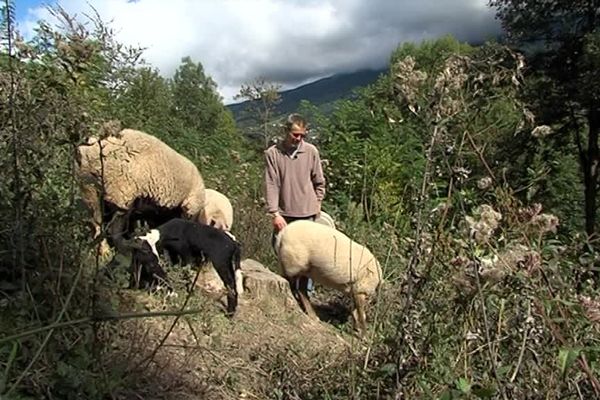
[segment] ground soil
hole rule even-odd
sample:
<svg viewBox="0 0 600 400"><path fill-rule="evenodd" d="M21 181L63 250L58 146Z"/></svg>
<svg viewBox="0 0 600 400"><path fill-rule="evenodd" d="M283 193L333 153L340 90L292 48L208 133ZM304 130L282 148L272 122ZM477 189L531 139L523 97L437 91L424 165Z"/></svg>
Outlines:
<svg viewBox="0 0 600 400"><path fill-rule="evenodd" d="M252 260L243 260L246 291L241 297L236 314L231 318L225 317L223 299L220 295L196 289L186 308L200 309L198 313L181 317L173 327L175 316L126 320L107 328L113 341L110 350L103 359L109 365L123 365L126 370L127 385L115 384L114 399L252 399L275 398L272 392L279 384L275 371L281 370L280 366L287 368L324 368L337 364L341 358L364 351L364 344L349 331L347 320L348 311L343 299L329 294L317 294L313 301L321 318L318 322L306 316L291 295L287 281ZM118 293L118 312L180 310L187 292L179 292L175 299L164 294L150 294L142 291L124 290ZM198 286L208 288L215 286L205 281Z"/></svg>

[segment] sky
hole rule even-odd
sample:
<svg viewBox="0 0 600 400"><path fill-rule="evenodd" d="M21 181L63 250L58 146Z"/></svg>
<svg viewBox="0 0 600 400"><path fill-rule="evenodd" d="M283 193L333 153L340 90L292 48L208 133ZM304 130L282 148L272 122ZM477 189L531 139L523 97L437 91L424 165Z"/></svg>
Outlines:
<svg viewBox="0 0 600 400"><path fill-rule="evenodd" d="M44 5L60 4L69 14L82 16L96 9L101 17L115 30L117 40L124 44L146 47L143 58L165 77L171 77L183 57L189 56L196 62L201 62L206 73L215 80L225 103L231 102L243 83L261 77L289 89L334 74L387 67L392 51L404 42L417 42L450 34L462 41L479 42L492 38L501 31L487 0L189 0L62 0L57 2L37 0L15 0L17 27L26 39L32 36L38 20L51 18Z"/></svg>

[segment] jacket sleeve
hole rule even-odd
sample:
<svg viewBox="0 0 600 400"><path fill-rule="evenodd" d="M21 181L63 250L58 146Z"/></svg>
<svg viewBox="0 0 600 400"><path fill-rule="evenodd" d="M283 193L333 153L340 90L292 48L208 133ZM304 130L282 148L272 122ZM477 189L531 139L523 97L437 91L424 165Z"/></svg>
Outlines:
<svg viewBox="0 0 600 400"><path fill-rule="evenodd" d="M264 152L265 158L264 187L267 212L274 213L279 211L279 195L280 187L279 176L273 156L267 151Z"/></svg>
<svg viewBox="0 0 600 400"><path fill-rule="evenodd" d="M320 156L317 149L314 159L311 174L311 178L316 195L318 201L320 202L324 199L326 189L325 184L325 180L323 172L322 167Z"/></svg>

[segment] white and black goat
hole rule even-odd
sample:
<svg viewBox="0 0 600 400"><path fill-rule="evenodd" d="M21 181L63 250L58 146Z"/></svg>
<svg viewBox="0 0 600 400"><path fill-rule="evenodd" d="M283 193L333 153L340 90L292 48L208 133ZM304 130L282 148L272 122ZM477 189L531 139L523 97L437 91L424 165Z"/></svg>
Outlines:
<svg viewBox="0 0 600 400"><path fill-rule="evenodd" d="M138 236L131 242L133 250L132 259L132 275L129 287L139 287L140 282L148 282L153 283L158 277L166 282L166 274L159 262L161 254L167 253L173 263L180 262L182 266L191 262L197 265L210 261L227 289L227 310L229 314L233 314L237 306L238 296L243 291L241 269L240 270L241 245L227 233L215 227L192 221L179 218L175 218L159 226L143 236Z"/></svg>

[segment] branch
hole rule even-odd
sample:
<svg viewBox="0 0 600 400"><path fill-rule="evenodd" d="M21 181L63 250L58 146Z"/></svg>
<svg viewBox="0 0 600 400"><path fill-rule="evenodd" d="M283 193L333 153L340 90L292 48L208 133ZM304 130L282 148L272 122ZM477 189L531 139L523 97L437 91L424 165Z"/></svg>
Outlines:
<svg viewBox="0 0 600 400"><path fill-rule="evenodd" d="M108 315L91 316L69 321L58 322L48 325L2 338L0 338L0 344L23 338L50 330L56 329L88 323L104 322L140 318L148 318L170 316L181 316L200 313L202 309L188 309L190 310L167 311L136 313L127 313Z"/></svg>

